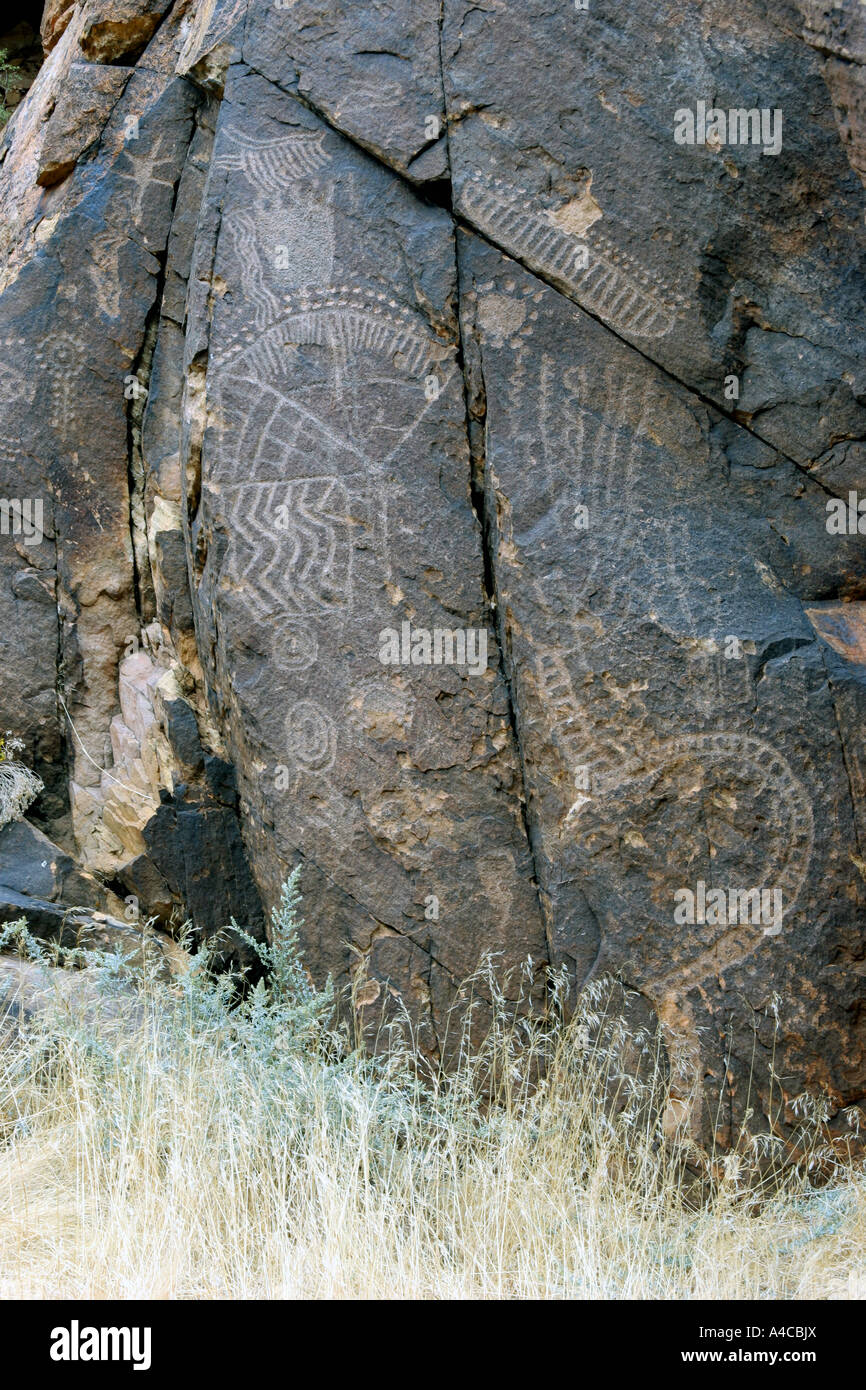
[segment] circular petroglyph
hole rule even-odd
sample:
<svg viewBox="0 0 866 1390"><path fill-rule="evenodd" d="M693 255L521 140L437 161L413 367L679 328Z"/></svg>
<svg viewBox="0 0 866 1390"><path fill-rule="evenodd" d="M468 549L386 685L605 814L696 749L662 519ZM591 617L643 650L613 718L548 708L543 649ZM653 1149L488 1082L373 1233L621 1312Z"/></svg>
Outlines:
<svg viewBox="0 0 866 1390"><path fill-rule="evenodd" d="M317 639L313 631L303 623L290 621L282 624L277 634L277 649L282 666L285 670L294 671L304 670L315 664L318 653Z"/></svg>
<svg viewBox="0 0 866 1390"><path fill-rule="evenodd" d="M286 719L286 730L290 757L301 767L309 771L325 772L333 765L336 754L336 732L330 716L313 702L304 700L294 704Z"/></svg>

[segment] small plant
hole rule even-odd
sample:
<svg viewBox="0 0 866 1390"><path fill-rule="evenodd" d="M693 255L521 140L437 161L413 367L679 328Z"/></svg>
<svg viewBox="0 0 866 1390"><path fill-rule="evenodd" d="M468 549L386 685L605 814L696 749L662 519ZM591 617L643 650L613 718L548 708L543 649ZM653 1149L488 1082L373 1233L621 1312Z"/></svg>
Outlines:
<svg viewBox="0 0 866 1390"><path fill-rule="evenodd" d="M251 947L266 969L266 977L260 980L252 994L250 1011L260 1026L268 1025L279 1033L282 1047L306 1047L323 1037L334 1012L334 991L330 978L321 992L314 987L306 972L299 940L303 922L298 915L301 899L299 884L300 865L282 886L280 900L271 913L270 943L264 943L247 934L232 919L232 927Z"/></svg>
<svg viewBox="0 0 866 1390"><path fill-rule="evenodd" d="M17 80L20 76L20 67L8 61L8 50L0 48L0 127L8 121L10 113L7 104L10 88L17 85Z"/></svg>
<svg viewBox="0 0 866 1390"><path fill-rule="evenodd" d="M14 755L24 749L25 743L10 730L6 730L4 734L0 734L0 829L11 821L20 819L29 806L43 789L44 784L40 778L22 763L16 760Z"/></svg>
<svg viewBox="0 0 866 1390"><path fill-rule="evenodd" d="M6 730L5 734L0 734L0 761L12 761L15 753L23 751L25 747L24 741L14 735L11 730Z"/></svg>

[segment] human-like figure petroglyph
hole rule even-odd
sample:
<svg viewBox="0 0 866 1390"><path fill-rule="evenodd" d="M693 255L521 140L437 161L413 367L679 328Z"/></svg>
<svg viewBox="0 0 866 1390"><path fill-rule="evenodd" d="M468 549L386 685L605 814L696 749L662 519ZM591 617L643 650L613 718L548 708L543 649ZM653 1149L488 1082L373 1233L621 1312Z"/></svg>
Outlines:
<svg viewBox="0 0 866 1390"><path fill-rule="evenodd" d="M175 163L169 136L161 130L149 147L143 142L130 142L120 157L125 167L118 166L118 177L133 185L129 192L125 206L130 213L132 221L136 222L142 217L147 200L151 197L151 187L156 183L174 192L174 177L161 177L158 171L162 166L172 175Z"/></svg>
<svg viewBox="0 0 866 1390"><path fill-rule="evenodd" d="M488 236L547 276L564 284L583 306L618 330L638 338L659 339L671 332L677 320L679 304L675 295L662 293L632 259L592 225L579 238L558 225L547 209L535 210L525 194L498 179L486 180L477 175L468 178L459 192L459 209Z"/></svg>

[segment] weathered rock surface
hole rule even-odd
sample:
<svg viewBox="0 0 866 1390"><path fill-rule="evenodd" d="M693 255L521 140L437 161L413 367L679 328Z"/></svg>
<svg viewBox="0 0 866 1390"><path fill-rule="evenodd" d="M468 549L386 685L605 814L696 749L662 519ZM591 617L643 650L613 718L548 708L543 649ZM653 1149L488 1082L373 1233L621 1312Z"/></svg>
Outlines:
<svg viewBox="0 0 866 1390"><path fill-rule="evenodd" d="M422 994L431 1031L450 1001L449 984L473 970L483 949L544 958L545 944L520 812L520 779L505 687L495 654L486 671L382 667L378 657L384 628L486 629L482 544L472 505L463 380L459 367L453 227L447 213L417 202L408 187L259 77L235 68L225 88L205 205L218 203L221 217L211 272L219 297L193 305L190 332L197 349L207 335L207 425L200 450L200 494L189 528L198 632L217 723L229 732L246 804L254 868L273 895L283 866L299 854L309 865L304 887L311 921L340 920L340 933L317 933L315 963L346 973L352 947L372 953L377 970ZM287 269L276 268L282 238L288 251Z"/></svg>
<svg viewBox="0 0 866 1390"><path fill-rule="evenodd" d="M97 1031L102 1040L135 1040L146 1023L146 1010L132 977L116 975L107 989L91 970L34 961L22 957L0 956L0 1047L15 1040L28 1025L38 1024L49 1037L58 1024L65 1031L77 1027L91 1036ZM165 942L157 943L150 938L147 943L150 966L156 965L156 978L165 984L188 967L188 956L167 937ZM141 965L141 942L125 957L132 968ZM109 949L116 950L118 942L114 941ZM164 995L161 1001L164 1009L167 1002Z"/></svg>
<svg viewBox="0 0 866 1390"><path fill-rule="evenodd" d="M73 63L70 67L62 90L48 120L45 138L40 154L37 184L46 187L58 182L72 172L78 162L99 137L131 74L131 68L107 67L90 63Z"/></svg>
<svg viewBox="0 0 866 1390"><path fill-rule="evenodd" d="M81 870L72 857L55 844L35 826L24 820L16 820L4 827L0 833L0 885L33 898L62 903L69 907L83 907L119 914L123 909L123 903L93 876Z"/></svg>
<svg viewBox="0 0 866 1390"><path fill-rule="evenodd" d="M43 11L40 29L43 48L46 55L56 46L71 18L76 5L76 0L46 0Z"/></svg>
<svg viewBox="0 0 866 1390"><path fill-rule="evenodd" d="M62 962L71 958L75 967L82 963L76 952L84 951L99 952L112 956L120 956L127 965L137 968L147 964L165 979L186 966L189 956L168 934L144 925L134 925L101 912L69 907L23 895L0 885L0 924L12 924L23 920L32 938L42 943Z"/></svg>
<svg viewBox="0 0 866 1390"><path fill-rule="evenodd" d="M785 1064L802 1073L832 1037L840 1090L856 1091L863 1058L850 1044L845 962L855 971L862 931L863 882L852 859L858 843L853 796L862 801L862 773L852 788L846 758L862 767L863 669L846 678L829 657L803 602L843 590L857 572L857 539L827 535L824 491L787 460L722 417L567 301L474 236L461 234L465 336L474 399L485 412L486 507L527 770L540 887L548 903L554 952L574 962L576 978L612 967L653 1002L660 1017L698 1039L748 1027L748 1012L760 1013L772 980L794 1042ZM780 919L762 925L675 921L676 892L700 882L725 889L772 888L781 893ZM859 724L839 733L840 684L861 711ZM747 1084L737 1057L725 1060L731 1090Z"/></svg>
<svg viewBox="0 0 866 1390"><path fill-rule="evenodd" d="M575 987L611 968L640 993L666 1033L677 1089L703 1091L690 1124L725 1141L741 1121L750 1087L766 1106L775 1064L782 1110L798 1089L825 1089L838 1110L866 1093L863 992L866 873L866 514L863 264L866 125L864 11L855 3L652 4L426 3L94 0L45 10L46 63L2 140L2 493L42 501L40 528L0 537L1 723L18 733L46 787L30 816L79 866L169 923L186 912L208 934L234 917L257 932L288 868L303 862L309 964L345 979L361 955L373 979L364 1000L404 999L427 1047L440 1046L456 984L492 949L508 964L566 964ZM434 664L435 632L486 642L485 661ZM696 144L673 138L682 113L726 112ZM765 891L770 915L756 922L736 894Z"/></svg>

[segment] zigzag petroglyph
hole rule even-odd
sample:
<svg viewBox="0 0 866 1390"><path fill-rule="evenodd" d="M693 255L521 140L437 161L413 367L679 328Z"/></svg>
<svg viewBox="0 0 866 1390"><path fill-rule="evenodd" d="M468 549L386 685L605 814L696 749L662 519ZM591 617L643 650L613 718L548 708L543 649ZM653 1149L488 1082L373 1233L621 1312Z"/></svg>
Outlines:
<svg viewBox="0 0 866 1390"><path fill-rule="evenodd" d="M253 322L256 329L260 331L273 320L279 309L279 296L265 283L264 266L259 247L259 230L256 218L250 211L236 211L227 223L227 231L233 243L238 262L242 267L242 285L244 297L253 307Z"/></svg>
<svg viewBox="0 0 866 1390"><path fill-rule="evenodd" d="M338 477L318 477L275 482L235 484L225 490L229 499L228 518L234 540L229 553L229 575L248 598L253 614L264 622L279 614L294 617L315 612L337 611L350 606L352 591L352 547L347 523L350 507L348 489Z"/></svg>
<svg viewBox="0 0 866 1390"><path fill-rule="evenodd" d="M346 623L354 601L354 551L358 544L381 555L383 579L389 575L387 464L405 446L456 367L453 344L445 343L416 315L379 287L343 285L291 291L256 304L270 320L263 329L245 326L214 361L210 380L212 444L208 486L215 508L224 512L229 543L225 575L243 596L252 618L289 637L291 670L306 670L317 658L316 623L329 619L329 640L334 641L333 622ZM389 421L385 435L375 435L376 424L366 425L381 389L384 363L395 388L403 392L403 420ZM304 385L298 374L295 352L311 346L324 349L325 372ZM435 391L427 389L435 369ZM301 759L306 770L322 771Z"/></svg>

